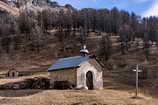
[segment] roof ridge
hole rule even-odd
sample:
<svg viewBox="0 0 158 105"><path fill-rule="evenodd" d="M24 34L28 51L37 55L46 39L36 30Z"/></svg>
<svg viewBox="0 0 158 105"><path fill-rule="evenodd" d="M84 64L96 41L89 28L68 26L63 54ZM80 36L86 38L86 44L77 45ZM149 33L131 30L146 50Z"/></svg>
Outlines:
<svg viewBox="0 0 158 105"><path fill-rule="evenodd" d="M80 58L78 57L83 58L87 57L88 56L82 57L84 56L74 56L72 57L61 58L58 60L63 60L75 58Z"/></svg>
<svg viewBox="0 0 158 105"><path fill-rule="evenodd" d="M56 61L55 64L53 64L49 69L48 67L48 71L60 70L70 68L74 68L78 67L81 63L88 60L89 59L91 58L88 56L82 57L84 56L75 56L73 57L62 58Z"/></svg>

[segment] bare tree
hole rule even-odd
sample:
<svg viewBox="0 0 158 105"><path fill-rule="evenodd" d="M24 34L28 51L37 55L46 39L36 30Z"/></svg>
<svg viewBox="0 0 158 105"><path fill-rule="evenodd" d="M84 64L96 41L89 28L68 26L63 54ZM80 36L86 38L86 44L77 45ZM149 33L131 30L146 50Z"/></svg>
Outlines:
<svg viewBox="0 0 158 105"><path fill-rule="evenodd" d="M102 38L100 42L100 46L98 50L98 53L97 53L100 60L105 64L106 64L106 61L109 60L109 59L112 54L112 43L108 35L104 36L102 36Z"/></svg>

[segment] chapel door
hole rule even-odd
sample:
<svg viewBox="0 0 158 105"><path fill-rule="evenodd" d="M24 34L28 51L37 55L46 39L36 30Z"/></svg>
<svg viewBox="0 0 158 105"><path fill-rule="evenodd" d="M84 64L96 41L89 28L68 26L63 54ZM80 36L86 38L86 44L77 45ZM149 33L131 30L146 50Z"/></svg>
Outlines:
<svg viewBox="0 0 158 105"><path fill-rule="evenodd" d="M88 71L86 75L86 82L88 89L91 89L89 90L93 89L93 75L91 71Z"/></svg>

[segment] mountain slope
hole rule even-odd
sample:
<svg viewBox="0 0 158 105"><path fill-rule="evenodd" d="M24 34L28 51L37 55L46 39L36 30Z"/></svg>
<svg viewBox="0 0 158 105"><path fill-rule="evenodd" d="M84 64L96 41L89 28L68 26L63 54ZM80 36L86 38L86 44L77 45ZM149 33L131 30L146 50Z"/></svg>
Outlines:
<svg viewBox="0 0 158 105"><path fill-rule="evenodd" d="M9 5L1 1L0 2L0 9L5 10L10 13L17 16L18 14L19 16L19 9L14 7L12 7Z"/></svg>
<svg viewBox="0 0 158 105"><path fill-rule="evenodd" d="M13 14L11 15L18 16L20 13L20 11L24 11L25 10L29 11L38 12L42 11L46 9L48 9L52 11L57 12L62 11L60 10L66 11L70 10L73 11L74 9L71 5L61 6L59 6L57 2L53 2L49 1L49 2L46 0L40 0L42 1L36 0L21 0L16 2L10 1L5 1L7 2L1 1L0 2L0 10L7 11L7 12Z"/></svg>

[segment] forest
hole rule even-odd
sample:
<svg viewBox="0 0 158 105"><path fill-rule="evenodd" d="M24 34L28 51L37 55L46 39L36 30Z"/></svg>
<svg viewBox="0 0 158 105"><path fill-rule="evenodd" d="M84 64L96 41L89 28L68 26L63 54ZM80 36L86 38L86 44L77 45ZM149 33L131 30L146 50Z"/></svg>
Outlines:
<svg viewBox="0 0 158 105"><path fill-rule="evenodd" d="M120 36L121 47L120 45L122 54L124 54L124 49L129 47L128 43L135 40L137 38L141 38L144 42L144 49L149 49L149 41L158 43L158 17L143 17L139 16L134 13L130 13L124 10L120 10L115 7L110 10L108 9L101 9L85 8L80 10L76 9L69 4L64 6L69 9L66 12L64 9L59 11L50 11L48 8L40 12L36 12L24 10L19 14L21 15L17 17L3 11L1 11L0 16L0 57L4 54L14 55L17 52L24 50L26 53L30 47L34 51L40 52L40 49L47 44L47 40L49 39L48 35L50 30L57 30L56 36L60 42L63 42L71 40L75 41L75 35L77 31L82 32L80 36L80 44L86 44L86 38L89 32L98 32L100 35L102 31L108 33L112 34L115 36ZM101 56L105 55L107 57L104 59L108 59L108 57L111 53L110 51L111 45L108 37L103 37L104 39L103 46L101 52L100 51ZM58 6L58 2L53 2L52 5ZM147 52L146 50L146 54L148 54Z"/></svg>

